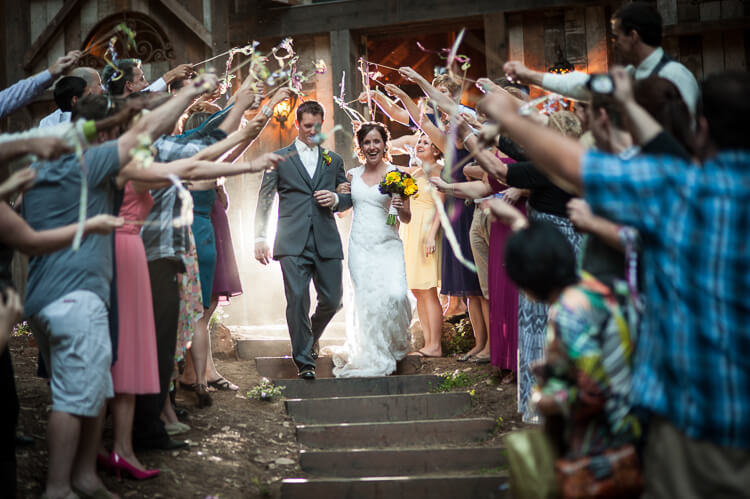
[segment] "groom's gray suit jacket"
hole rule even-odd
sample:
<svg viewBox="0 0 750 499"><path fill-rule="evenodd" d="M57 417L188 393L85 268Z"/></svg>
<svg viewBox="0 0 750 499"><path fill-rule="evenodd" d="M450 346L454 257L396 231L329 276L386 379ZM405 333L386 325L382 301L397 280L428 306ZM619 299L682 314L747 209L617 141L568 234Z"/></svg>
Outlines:
<svg viewBox="0 0 750 499"><path fill-rule="evenodd" d="M347 181L342 158L330 150L319 148L318 161L314 176L310 178L298 155L294 143L275 153L287 157L275 170L264 173L259 195L255 220L255 240L266 237L269 217L275 193L279 194L278 218L277 231L272 257L277 260L284 256L299 256L303 252L311 226L312 227L318 256L327 259L332 258L343 259L342 244L332 210L320 206L313 196L314 191L327 190L334 192L337 185ZM335 211L344 211L352 206L351 194L338 194L339 202ZM329 165L324 157L323 151L331 160Z"/></svg>

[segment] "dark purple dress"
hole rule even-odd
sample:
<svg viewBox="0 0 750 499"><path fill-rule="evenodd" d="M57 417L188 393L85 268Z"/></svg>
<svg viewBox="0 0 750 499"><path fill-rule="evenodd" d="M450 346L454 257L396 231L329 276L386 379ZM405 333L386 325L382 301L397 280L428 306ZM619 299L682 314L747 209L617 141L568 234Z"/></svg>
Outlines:
<svg viewBox="0 0 750 499"><path fill-rule="evenodd" d="M466 267L457 259L443 230L442 245L441 286L441 294L453 296L483 296L477 274ZM473 255L471 247L469 234L473 218L474 202L467 206L462 199L446 196L445 208L463 256L467 260L473 263ZM457 164L470 154L464 149L456 149L453 162ZM466 182L462 168L451 173L452 182Z"/></svg>
<svg viewBox="0 0 750 499"><path fill-rule="evenodd" d="M491 227L488 268L489 272L490 341L491 355L491 364L502 369L517 371L518 329L518 292L516 287L508 277L505 270L504 261L504 255L505 243L512 230L507 224L498 221L494 221ZM490 184L494 191L498 192L506 188L490 177ZM516 207L525 213L525 202L519 202Z"/></svg>
<svg viewBox="0 0 750 499"><path fill-rule="evenodd" d="M212 295L219 295L219 305L228 304L230 297L236 296L242 293L242 288L237 264L234 252L226 209L218 199L211 212L211 221L214 227L217 259L212 291Z"/></svg>

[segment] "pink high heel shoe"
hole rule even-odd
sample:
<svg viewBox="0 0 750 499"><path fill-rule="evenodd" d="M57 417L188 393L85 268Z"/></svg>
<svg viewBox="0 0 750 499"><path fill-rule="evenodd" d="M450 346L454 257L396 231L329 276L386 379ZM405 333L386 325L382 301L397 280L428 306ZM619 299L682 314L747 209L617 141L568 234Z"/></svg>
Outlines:
<svg viewBox="0 0 750 499"><path fill-rule="evenodd" d="M133 478L137 480L146 480L157 476L161 473L159 469L145 470L140 470L132 465L113 451L110 456L110 463L111 469L113 469L118 479L121 480L122 471L128 474Z"/></svg>

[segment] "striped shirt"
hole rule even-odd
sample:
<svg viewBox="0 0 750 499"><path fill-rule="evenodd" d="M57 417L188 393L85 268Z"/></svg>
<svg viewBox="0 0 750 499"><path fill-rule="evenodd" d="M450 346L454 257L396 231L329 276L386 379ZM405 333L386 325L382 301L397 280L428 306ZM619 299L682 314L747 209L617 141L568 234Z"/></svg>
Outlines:
<svg viewBox="0 0 750 499"><path fill-rule="evenodd" d="M176 186L172 186L165 188L152 190L151 193L154 200L154 204L141 231L141 235L145 248L148 262L163 258L179 258L185 251L188 239L188 227L174 227L173 220L180 216L181 204ZM153 143L153 147L157 150L156 161L161 162L168 162L193 156L206 147L226 138L227 134L223 130L216 129L206 134L197 134L187 137L162 136Z"/></svg>
<svg viewBox="0 0 750 499"><path fill-rule="evenodd" d="M582 175L586 199L597 214L638 229L641 233L643 254L645 311L637 345L633 369L632 402L669 420L689 437L708 440L722 446L750 449L750 280L750 153L745 151L724 151L700 167L672 156L640 156L627 161L596 152L587 152L582 163Z"/></svg>

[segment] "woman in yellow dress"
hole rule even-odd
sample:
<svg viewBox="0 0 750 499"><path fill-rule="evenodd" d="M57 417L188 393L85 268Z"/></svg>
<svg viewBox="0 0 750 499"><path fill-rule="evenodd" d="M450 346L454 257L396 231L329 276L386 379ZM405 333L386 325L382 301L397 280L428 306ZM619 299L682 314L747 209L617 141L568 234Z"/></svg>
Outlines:
<svg viewBox="0 0 750 499"><path fill-rule="evenodd" d="M421 163L420 167L404 169L413 174L419 189L419 195L411 200L412 217L410 223L401 225L400 234L404 247L407 283L417 301L417 309L425 340L425 346L413 354L425 357L442 357L441 339L443 319L441 305L438 295L441 262L440 249L440 221L433 197L428 192L428 177L440 175L441 167L436 163L442 154L423 133L419 138L415 150L415 156ZM442 202L444 195L439 193Z"/></svg>

